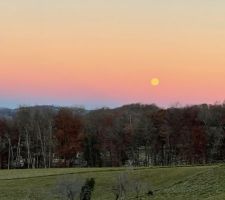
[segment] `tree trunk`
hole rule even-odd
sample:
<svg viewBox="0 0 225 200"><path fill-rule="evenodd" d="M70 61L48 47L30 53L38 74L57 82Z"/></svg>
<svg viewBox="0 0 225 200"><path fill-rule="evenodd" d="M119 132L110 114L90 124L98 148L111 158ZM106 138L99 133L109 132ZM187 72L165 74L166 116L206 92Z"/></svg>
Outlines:
<svg viewBox="0 0 225 200"><path fill-rule="evenodd" d="M11 161L10 163L11 159L11 140L8 136L8 170L10 169L10 165Z"/></svg>
<svg viewBox="0 0 225 200"><path fill-rule="evenodd" d="M46 154L45 150L44 143L41 132L40 127L38 124L38 134L41 145L41 151L43 159L44 164L44 168L47 168L46 161Z"/></svg>
<svg viewBox="0 0 225 200"><path fill-rule="evenodd" d="M21 156L20 157L21 153L20 155L21 150L20 147L21 139L21 135L19 135L17 146L16 159L16 167L20 166L20 158Z"/></svg>
<svg viewBox="0 0 225 200"><path fill-rule="evenodd" d="M27 167L29 170L30 166L31 157L30 154L30 149L29 136L27 129L26 132L26 141L27 155L27 165L28 165Z"/></svg>

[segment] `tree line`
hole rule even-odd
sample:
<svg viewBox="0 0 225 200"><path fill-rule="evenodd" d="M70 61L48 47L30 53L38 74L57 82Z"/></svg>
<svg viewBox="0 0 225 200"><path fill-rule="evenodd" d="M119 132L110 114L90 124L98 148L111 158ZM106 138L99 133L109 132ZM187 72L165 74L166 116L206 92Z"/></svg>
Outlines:
<svg viewBox="0 0 225 200"><path fill-rule="evenodd" d="M47 106L23 107L16 109L15 115L0 118L0 168L40 168L80 166L89 167L120 166L126 165L130 166L169 165L204 164L218 162L223 162L225 159L225 104L221 104L209 105L205 104L185 107L179 107L161 108L154 105L132 104L113 109L103 108L90 111L80 108L59 108Z"/></svg>

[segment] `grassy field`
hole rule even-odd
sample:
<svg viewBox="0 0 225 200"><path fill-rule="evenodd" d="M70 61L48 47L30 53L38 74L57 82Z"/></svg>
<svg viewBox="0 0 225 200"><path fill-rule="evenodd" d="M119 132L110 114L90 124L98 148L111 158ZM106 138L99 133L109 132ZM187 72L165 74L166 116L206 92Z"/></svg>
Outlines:
<svg viewBox="0 0 225 200"><path fill-rule="evenodd" d="M114 200L111 190L114 181L118 174L124 171L128 171L134 177L138 177L149 185L154 192L154 196L148 199L161 200L196 200L200 199L209 200L221 200L225 199L225 165L216 165L214 166L179 167L165 168L139 168L135 169L115 168L87 168L77 169L79 168L71 169L46 169L24 170L0 170L0 200L26 200L27 194L37 193L40 199L49 199L49 193L52 197L52 190L59 179L65 176L73 177L78 175L86 177L94 177L96 180L96 185L94 193L94 200Z"/></svg>

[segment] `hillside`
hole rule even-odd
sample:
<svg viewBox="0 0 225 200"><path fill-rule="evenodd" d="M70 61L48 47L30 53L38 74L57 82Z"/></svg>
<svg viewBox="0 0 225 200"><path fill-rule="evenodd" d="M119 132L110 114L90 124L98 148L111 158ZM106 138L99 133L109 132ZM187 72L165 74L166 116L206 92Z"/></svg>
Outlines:
<svg viewBox="0 0 225 200"><path fill-rule="evenodd" d="M32 194L39 193L36 197L30 199L52 199L51 196L55 183L61 178L69 174L69 178L78 175L86 177L94 177L96 180L96 187L94 193L94 200L111 200L115 199L112 194L112 185L115 181L115 177L122 172L127 171L134 177L139 177L144 182L146 182L154 193L154 196L148 199L161 200L165 199L168 200L178 200L183 199L194 200L201 199L214 200L225 199L225 165L216 165L214 166L181 167L165 168L137 168L132 170L128 170L124 168L106 168L60 169L49 169L27 170L16 170L8 171L4 170L0 171L0 200L22 200L26 199L28 193Z"/></svg>

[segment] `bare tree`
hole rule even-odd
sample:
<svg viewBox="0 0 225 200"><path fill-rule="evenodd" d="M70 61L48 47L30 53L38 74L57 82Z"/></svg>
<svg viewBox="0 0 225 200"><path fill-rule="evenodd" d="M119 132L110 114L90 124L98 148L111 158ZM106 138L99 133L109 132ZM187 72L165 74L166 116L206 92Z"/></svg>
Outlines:
<svg viewBox="0 0 225 200"><path fill-rule="evenodd" d="M127 198L129 186L128 174L126 173L122 173L118 175L116 179L115 185L112 187L112 191L115 197L115 200L125 200Z"/></svg>
<svg viewBox="0 0 225 200"><path fill-rule="evenodd" d="M82 177L78 176L70 177L72 176L66 176L62 178L61 178L58 182L55 189L57 189L54 191L56 191L60 198L60 199L65 200L78 200L80 196L80 194L82 187L84 184L84 179Z"/></svg>
<svg viewBox="0 0 225 200"><path fill-rule="evenodd" d="M131 177L130 174L131 173L133 172L126 172L119 174L116 179L116 181L112 189L113 195L114 193L115 200L128 200L132 199L141 200L145 199L145 198L153 195L153 191L151 190L149 185L142 179L137 177L136 177L133 173Z"/></svg>

